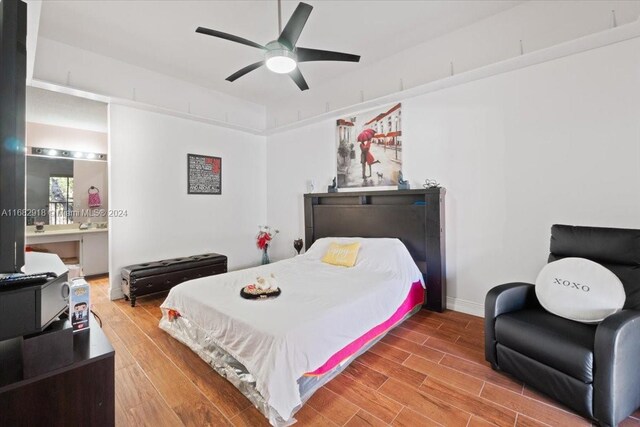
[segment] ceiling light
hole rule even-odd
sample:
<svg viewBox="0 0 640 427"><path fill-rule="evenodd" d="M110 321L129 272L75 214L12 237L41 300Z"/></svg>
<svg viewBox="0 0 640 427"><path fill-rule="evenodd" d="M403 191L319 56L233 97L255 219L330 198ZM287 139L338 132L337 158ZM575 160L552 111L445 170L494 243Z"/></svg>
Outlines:
<svg viewBox="0 0 640 427"><path fill-rule="evenodd" d="M267 52L265 56L266 60L266 65L268 69L276 73L282 74L292 72L297 66L294 52L284 49L275 49Z"/></svg>
<svg viewBox="0 0 640 427"><path fill-rule="evenodd" d="M85 155L81 152L76 152L75 154L74 152L74 157L76 158L80 158L84 156Z"/></svg>
<svg viewBox="0 0 640 427"><path fill-rule="evenodd" d="M87 159L93 159L97 156L95 154L91 153L90 153L86 155Z"/></svg>
<svg viewBox="0 0 640 427"><path fill-rule="evenodd" d="M56 150L50 149L47 154L53 156L54 156L58 155L58 151Z"/></svg>

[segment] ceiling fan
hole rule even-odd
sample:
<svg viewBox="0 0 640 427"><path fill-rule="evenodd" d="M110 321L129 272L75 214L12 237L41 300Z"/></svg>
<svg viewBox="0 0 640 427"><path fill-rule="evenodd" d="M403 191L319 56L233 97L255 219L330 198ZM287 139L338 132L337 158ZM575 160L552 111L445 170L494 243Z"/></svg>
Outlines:
<svg viewBox="0 0 640 427"><path fill-rule="evenodd" d="M281 27L281 2L278 0L278 24L279 36L277 40L271 41L264 46L244 38L218 31L202 27L197 28L195 32L220 38L264 50L264 60L252 64L245 67L226 78L226 80L232 82L250 72L264 65L271 71L282 74L287 73L302 91L310 89L298 67L298 63L316 61L332 61L359 62L361 56L345 53L305 48L295 46L313 8L310 4L300 2L284 28Z"/></svg>

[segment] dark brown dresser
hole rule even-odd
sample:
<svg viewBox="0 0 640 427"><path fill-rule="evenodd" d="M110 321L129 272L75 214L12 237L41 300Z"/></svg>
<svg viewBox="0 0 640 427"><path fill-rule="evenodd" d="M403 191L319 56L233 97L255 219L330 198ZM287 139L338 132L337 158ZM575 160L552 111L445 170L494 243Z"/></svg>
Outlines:
<svg viewBox="0 0 640 427"><path fill-rule="evenodd" d="M215 253L208 253L199 255L131 265L123 268L121 272L122 280L122 291L133 307L138 297L168 290L173 287L185 281L227 272L227 256Z"/></svg>
<svg viewBox="0 0 640 427"><path fill-rule="evenodd" d="M73 364L27 379L23 377L21 338L0 342L0 426L102 426L109 427L115 425L114 364L115 351L95 319L91 319L91 328L73 335ZM52 356L42 352L41 357L48 358Z"/></svg>

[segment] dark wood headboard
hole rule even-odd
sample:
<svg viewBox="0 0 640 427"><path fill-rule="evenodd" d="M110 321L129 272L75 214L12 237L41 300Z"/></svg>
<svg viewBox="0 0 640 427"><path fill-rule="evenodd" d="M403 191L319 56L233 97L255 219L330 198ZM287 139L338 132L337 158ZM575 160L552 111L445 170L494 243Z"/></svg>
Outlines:
<svg viewBox="0 0 640 427"><path fill-rule="evenodd" d="M405 245L424 276L427 289L425 307L431 310L444 311L446 304L444 197L447 190L443 188L415 190L343 192L339 193L313 193L304 195L305 231L305 242L307 250L316 239L327 237L394 237L400 239Z"/></svg>

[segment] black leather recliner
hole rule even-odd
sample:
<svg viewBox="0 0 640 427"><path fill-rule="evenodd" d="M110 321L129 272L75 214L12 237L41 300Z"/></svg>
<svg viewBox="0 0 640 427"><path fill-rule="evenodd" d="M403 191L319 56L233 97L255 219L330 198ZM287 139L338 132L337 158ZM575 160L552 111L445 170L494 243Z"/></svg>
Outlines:
<svg viewBox="0 0 640 427"><path fill-rule="evenodd" d="M505 371L584 416L594 419L604 426L615 426L640 406L640 230L554 225L551 230L551 240L549 262L566 257L581 257L600 263L618 276L625 287L626 301L623 310L608 317L597 325L584 324L556 316L543 309L537 300L533 284L511 283L498 286L488 292L485 303L485 357L494 369Z"/></svg>

